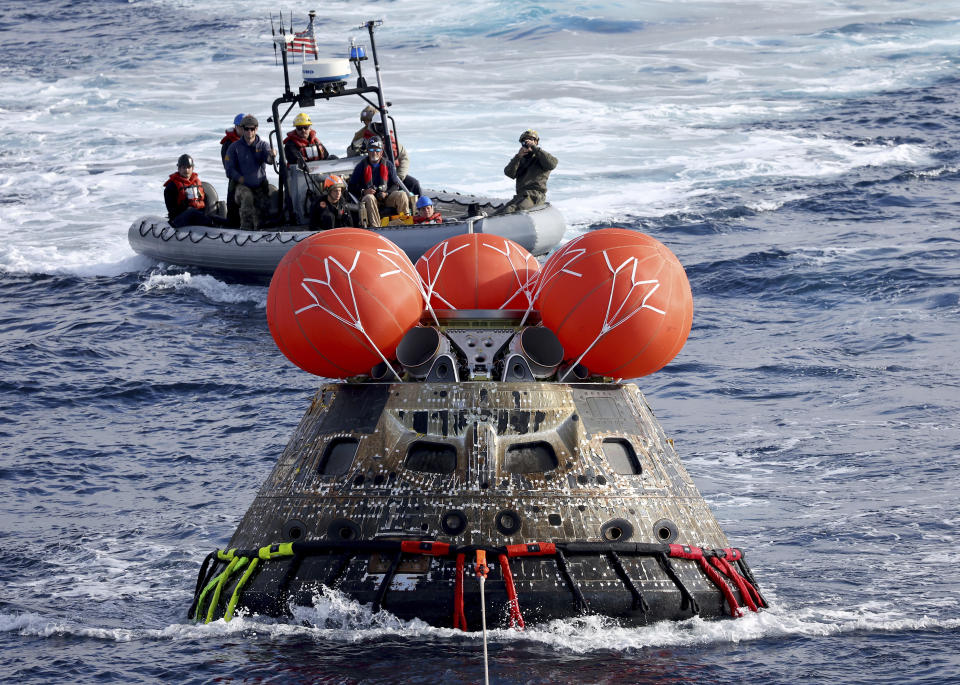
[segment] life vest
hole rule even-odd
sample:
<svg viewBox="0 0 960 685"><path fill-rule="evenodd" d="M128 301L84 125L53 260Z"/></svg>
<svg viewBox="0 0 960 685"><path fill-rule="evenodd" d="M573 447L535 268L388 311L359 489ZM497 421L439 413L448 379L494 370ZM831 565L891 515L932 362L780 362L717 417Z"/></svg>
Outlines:
<svg viewBox="0 0 960 685"><path fill-rule="evenodd" d="M398 146L392 135L389 136L391 145L393 152L394 160L397 161L399 156ZM382 137L372 132L367 128L364 133L364 139L367 140L374 137Z"/></svg>
<svg viewBox="0 0 960 685"><path fill-rule="evenodd" d="M223 145L231 143L241 139L241 136L237 134L235 130L231 128L231 129L225 131L225 136L221 139L220 144Z"/></svg>
<svg viewBox="0 0 960 685"><path fill-rule="evenodd" d="M389 179L389 171L386 163L382 159L379 165L379 169L380 183L374 184L373 181L373 168L368 159L366 163L364 170L364 185L368 188L373 187L376 185L388 185Z"/></svg>
<svg viewBox="0 0 960 685"><path fill-rule="evenodd" d="M414 224L438 224L442 223L443 219L439 212L435 212L432 216L428 217L424 217L414 216L413 220Z"/></svg>
<svg viewBox="0 0 960 685"><path fill-rule="evenodd" d="M177 203L179 207L192 207L202 211L205 207L205 194L202 185L196 172L192 173L190 177L185 180L178 172L174 172L165 184L173 183L178 192L177 199Z"/></svg>
<svg viewBox="0 0 960 685"><path fill-rule="evenodd" d="M315 130L311 129L306 140L296 134L295 130L289 132L283 142L285 145L290 142L295 143L299 149L299 153L304 160L308 162L322 160L328 158L328 153L318 138ZM287 160L288 165L295 165L297 160Z"/></svg>

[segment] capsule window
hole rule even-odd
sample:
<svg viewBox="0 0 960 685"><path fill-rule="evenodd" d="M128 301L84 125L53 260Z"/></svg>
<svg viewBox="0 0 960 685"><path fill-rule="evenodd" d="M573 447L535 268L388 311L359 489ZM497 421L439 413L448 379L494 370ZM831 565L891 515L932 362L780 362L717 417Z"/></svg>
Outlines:
<svg viewBox="0 0 960 685"><path fill-rule="evenodd" d="M633 447L629 441L622 439L605 439L602 444L602 448L605 456L612 469L618 474L631 475L641 475L641 466Z"/></svg>
<svg viewBox="0 0 960 685"><path fill-rule="evenodd" d="M450 474L455 472L457 465L457 452L455 447L447 444L425 441L416 441L409 446L404 463L405 468L416 472L443 474Z"/></svg>
<svg viewBox="0 0 960 685"><path fill-rule="evenodd" d="M517 443L509 447L506 452L504 462L504 470L509 473L521 474L526 473L540 473L556 469L559 463L552 446L548 443L547 442Z"/></svg>
<svg viewBox="0 0 960 685"><path fill-rule="evenodd" d="M333 440L328 444L318 465L318 474L326 476L338 476L345 473L351 468L359 446L359 440L355 438L338 438Z"/></svg>

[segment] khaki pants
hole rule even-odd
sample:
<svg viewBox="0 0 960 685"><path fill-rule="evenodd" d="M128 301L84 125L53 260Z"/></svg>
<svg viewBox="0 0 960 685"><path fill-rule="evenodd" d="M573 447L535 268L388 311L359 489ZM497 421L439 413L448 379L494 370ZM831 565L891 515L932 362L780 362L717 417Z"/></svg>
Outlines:
<svg viewBox="0 0 960 685"><path fill-rule="evenodd" d="M381 227L381 217L380 206L374 194L362 195L360 206L360 221L362 227ZM383 203L383 207L387 207L393 210L390 214L410 213L409 203L407 195L400 191L394 191L389 194Z"/></svg>
<svg viewBox="0 0 960 685"><path fill-rule="evenodd" d="M545 202L545 194L533 190L515 196L502 208L495 213L499 214L512 213L521 210L528 210Z"/></svg>
<svg viewBox="0 0 960 685"><path fill-rule="evenodd" d="M269 214L269 207L270 201L269 184L265 183L259 187L251 188L242 184L237 184L235 195L239 209L240 221L240 229L245 230L259 230L260 225Z"/></svg>

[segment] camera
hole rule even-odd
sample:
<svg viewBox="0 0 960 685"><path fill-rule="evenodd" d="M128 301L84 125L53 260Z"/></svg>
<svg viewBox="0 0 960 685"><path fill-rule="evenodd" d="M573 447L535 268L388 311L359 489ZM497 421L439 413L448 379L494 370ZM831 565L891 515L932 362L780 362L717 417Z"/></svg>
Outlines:
<svg viewBox="0 0 960 685"><path fill-rule="evenodd" d="M536 147L536 146L535 142L529 139L525 139L522 143L523 147L529 150L531 150Z"/></svg>

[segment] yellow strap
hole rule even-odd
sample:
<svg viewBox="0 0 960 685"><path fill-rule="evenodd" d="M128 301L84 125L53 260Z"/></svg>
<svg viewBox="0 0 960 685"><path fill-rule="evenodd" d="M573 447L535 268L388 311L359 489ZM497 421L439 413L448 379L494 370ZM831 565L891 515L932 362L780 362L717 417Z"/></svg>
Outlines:
<svg viewBox="0 0 960 685"><path fill-rule="evenodd" d="M232 619L236 605L238 601L243 588L259 563L259 558L253 558L249 565L237 584L229 602L223 619L228 622Z"/></svg>
<svg viewBox="0 0 960 685"><path fill-rule="evenodd" d="M247 564L248 560L245 556L232 559L226 570L222 573L214 591L206 617L205 623L211 622L216 608L219 602L221 592L227 581L235 572Z"/></svg>
<svg viewBox="0 0 960 685"><path fill-rule="evenodd" d="M260 548L258 552L258 557L263 560L268 560L286 557L293 556L292 542L288 542L275 545L267 546Z"/></svg>

